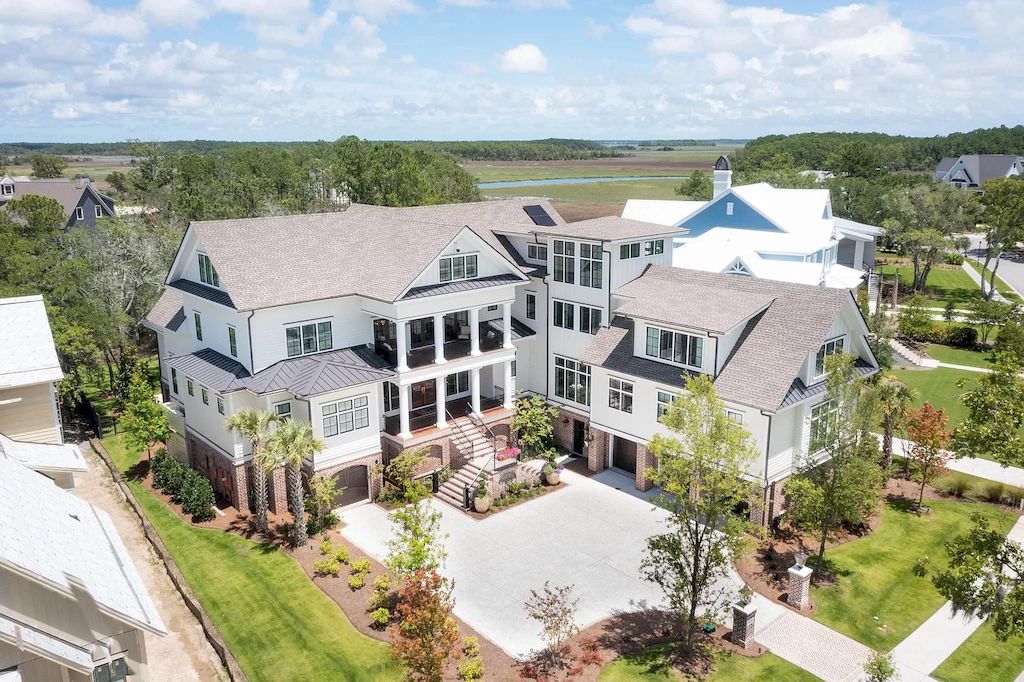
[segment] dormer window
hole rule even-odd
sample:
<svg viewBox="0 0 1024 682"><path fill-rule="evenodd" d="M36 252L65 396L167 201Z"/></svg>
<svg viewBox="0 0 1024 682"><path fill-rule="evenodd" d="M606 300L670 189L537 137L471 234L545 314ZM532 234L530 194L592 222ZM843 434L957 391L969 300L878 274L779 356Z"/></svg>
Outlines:
<svg viewBox="0 0 1024 682"><path fill-rule="evenodd" d="M449 256L439 259L439 278L440 282L447 282L471 279L477 278L478 273L478 256L474 254L468 255Z"/></svg>
<svg viewBox="0 0 1024 682"><path fill-rule="evenodd" d="M207 255L200 253L198 257L200 281L205 284L220 288L219 276Z"/></svg>
<svg viewBox="0 0 1024 682"><path fill-rule="evenodd" d="M333 333L331 320L315 323L308 323L286 328L286 350L288 358L325 351L333 349Z"/></svg>
<svg viewBox="0 0 1024 682"><path fill-rule="evenodd" d="M651 357L700 370L703 362L703 337L647 326L646 355Z"/></svg>
<svg viewBox="0 0 1024 682"><path fill-rule="evenodd" d="M825 359L829 356L842 353L844 349L844 337L839 337L828 341L820 347L816 355L815 362L815 378L819 378L825 374Z"/></svg>
<svg viewBox="0 0 1024 682"><path fill-rule="evenodd" d="M2 194L6 196L13 196L14 192L14 187L13 183L8 183L1 186L0 185L0 189L2 189Z"/></svg>

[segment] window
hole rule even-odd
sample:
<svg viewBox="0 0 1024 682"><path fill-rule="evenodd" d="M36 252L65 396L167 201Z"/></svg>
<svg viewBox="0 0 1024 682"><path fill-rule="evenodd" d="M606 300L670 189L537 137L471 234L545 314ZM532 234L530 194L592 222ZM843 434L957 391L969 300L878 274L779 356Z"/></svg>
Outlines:
<svg viewBox="0 0 1024 682"><path fill-rule="evenodd" d="M575 282L575 243L562 240L554 240L553 249L554 247L554 281L572 284Z"/></svg>
<svg viewBox="0 0 1024 682"><path fill-rule="evenodd" d="M322 409L324 437L329 437L359 429L369 426L368 396L364 395L353 398L323 405Z"/></svg>
<svg viewBox="0 0 1024 682"><path fill-rule="evenodd" d="M825 374L825 361L826 357L843 352L844 346L844 338L840 337L828 341L820 347L816 355L815 362L815 377L819 377Z"/></svg>
<svg viewBox="0 0 1024 682"><path fill-rule="evenodd" d="M200 281L205 284L211 285L216 287L220 287L219 277L208 256L206 254L198 253Z"/></svg>
<svg viewBox="0 0 1024 682"><path fill-rule="evenodd" d="M667 413L670 406L674 400L674 396L670 393L662 391L657 391L657 400L656 415L659 422L663 416Z"/></svg>
<svg viewBox="0 0 1024 682"><path fill-rule="evenodd" d="M585 287L598 288L602 288L603 282L603 257L601 246L597 244L588 244L584 243L580 245L580 285Z"/></svg>
<svg viewBox="0 0 1024 682"><path fill-rule="evenodd" d="M117 658L108 663L104 663L95 667L93 671L93 682L125 682L128 678L128 672L125 660L124 658Z"/></svg>
<svg viewBox="0 0 1024 682"><path fill-rule="evenodd" d="M103 215L102 207L100 205L96 205L94 208L95 216L97 218L101 218Z"/></svg>
<svg viewBox="0 0 1024 682"><path fill-rule="evenodd" d="M600 328L602 319L602 310L598 308L594 308L580 305L579 310L580 324L579 331L596 335Z"/></svg>
<svg viewBox="0 0 1024 682"><path fill-rule="evenodd" d="M511 375L513 378L517 377L517 361L512 359L511 364Z"/></svg>
<svg viewBox="0 0 1024 682"><path fill-rule="evenodd" d="M526 315L527 319L534 320L536 319L536 295L532 293L526 292Z"/></svg>
<svg viewBox="0 0 1024 682"><path fill-rule="evenodd" d="M528 258L532 260L547 261L548 255L547 246L535 244L528 244Z"/></svg>
<svg viewBox="0 0 1024 682"><path fill-rule="evenodd" d="M5 184L2 186L3 194L9 196L14 194L14 184Z"/></svg>
<svg viewBox="0 0 1024 682"><path fill-rule="evenodd" d="M742 412L734 410L729 409L725 409L725 414L728 419L738 424L742 425L744 416Z"/></svg>
<svg viewBox="0 0 1024 682"><path fill-rule="evenodd" d="M497 311L499 307L498 305L491 305L487 307L487 311Z"/></svg>
<svg viewBox="0 0 1024 682"><path fill-rule="evenodd" d="M703 352L703 338L697 336L664 330L649 326L647 330L646 345L646 356L653 357L698 369L702 368Z"/></svg>
<svg viewBox="0 0 1024 682"><path fill-rule="evenodd" d="M329 350L333 348L332 322L327 321L315 323L308 323L297 326L286 328L286 348L288 357L292 357Z"/></svg>
<svg viewBox="0 0 1024 682"><path fill-rule="evenodd" d="M659 255L664 253L664 240L654 240L650 241L646 241L644 247L644 256Z"/></svg>
<svg viewBox="0 0 1024 682"><path fill-rule="evenodd" d="M590 366L577 361L556 356L554 360L555 368L555 395L562 398L584 405L589 405L590 399L590 378L591 370Z"/></svg>
<svg viewBox="0 0 1024 682"><path fill-rule="evenodd" d="M827 445L830 435L838 420L838 410L833 401L827 401L811 408L809 450L813 454L822 449Z"/></svg>
<svg viewBox="0 0 1024 682"><path fill-rule="evenodd" d="M384 412L391 412L399 409L399 389L398 385L391 382L384 382L383 387L383 396Z"/></svg>
<svg viewBox="0 0 1024 682"><path fill-rule="evenodd" d="M200 387L201 392L201 396L203 404L208 405L209 403L209 393L207 387Z"/></svg>
<svg viewBox="0 0 1024 682"><path fill-rule="evenodd" d="M84 218L84 208L80 206L76 208L76 219L79 220L83 220Z"/></svg>
<svg viewBox="0 0 1024 682"><path fill-rule="evenodd" d="M233 326L228 326L228 333L229 349L231 357L237 357L237 347L236 330Z"/></svg>
<svg viewBox="0 0 1024 682"><path fill-rule="evenodd" d="M274 413L278 418L282 420L291 418L291 403L288 401L285 402L281 402L274 405Z"/></svg>
<svg viewBox="0 0 1024 682"><path fill-rule="evenodd" d="M222 397L218 395L216 398L217 409L220 414L223 415L225 414L225 408L224 401Z"/></svg>
<svg viewBox="0 0 1024 682"><path fill-rule="evenodd" d="M469 391L469 383L470 377L468 371L464 371L446 376L446 396L452 396Z"/></svg>
<svg viewBox="0 0 1024 682"><path fill-rule="evenodd" d="M608 404L610 408L628 413L632 413L633 399L633 383L614 378L609 378L609 400Z"/></svg>
<svg viewBox="0 0 1024 682"><path fill-rule="evenodd" d="M726 215L731 217L734 213L734 203L732 202L727 202L726 205Z"/></svg>
<svg viewBox="0 0 1024 682"><path fill-rule="evenodd" d="M477 255L460 255L458 256L452 256L439 259L439 278L441 282L455 281L469 279L473 279L477 277L478 267Z"/></svg>
<svg viewBox="0 0 1024 682"><path fill-rule="evenodd" d="M187 391L189 395L194 397L194 387L193 382L190 378L186 378Z"/></svg>
<svg viewBox="0 0 1024 682"><path fill-rule="evenodd" d="M639 241L634 243L624 244L620 245L620 260L624 260L634 258L638 258L640 255L640 245Z"/></svg>
<svg viewBox="0 0 1024 682"><path fill-rule="evenodd" d="M553 301L553 320L552 324L557 327L574 330L574 304L560 301Z"/></svg>
<svg viewBox="0 0 1024 682"><path fill-rule="evenodd" d="M171 382L172 392L177 394L178 392L177 372L175 368L171 368Z"/></svg>
<svg viewBox="0 0 1024 682"><path fill-rule="evenodd" d="M194 320L196 340L203 341L201 316L199 312L194 312Z"/></svg>

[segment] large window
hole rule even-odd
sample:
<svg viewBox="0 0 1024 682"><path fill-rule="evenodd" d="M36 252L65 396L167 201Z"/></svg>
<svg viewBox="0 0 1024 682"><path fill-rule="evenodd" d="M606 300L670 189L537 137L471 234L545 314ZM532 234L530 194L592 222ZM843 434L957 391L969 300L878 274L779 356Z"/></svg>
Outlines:
<svg viewBox="0 0 1024 682"><path fill-rule="evenodd" d="M357 397L323 405L322 410L324 437L329 437L359 429L369 427L368 396L364 395Z"/></svg>
<svg viewBox="0 0 1024 682"><path fill-rule="evenodd" d="M536 319L536 304L537 302L535 293L526 292L526 318L532 320Z"/></svg>
<svg viewBox="0 0 1024 682"><path fill-rule="evenodd" d="M328 321L315 323L309 323L286 328L286 336L287 356L291 357L329 350L333 349L332 323Z"/></svg>
<svg viewBox="0 0 1024 682"><path fill-rule="evenodd" d="M825 359L829 356L843 352L844 348L844 338L840 337L828 341L820 347L816 355L815 362L815 377L819 377L825 374Z"/></svg>
<svg viewBox="0 0 1024 682"><path fill-rule="evenodd" d="M553 326L571 330L575 328L574 321L574 314L575 308L574 304L561 301L553 301L553 311L552 322Z"/></svg>
<svg viewBox="0 0 1024 682"><path fill-rule="evenodd" d="M228 331L229 351L232 357L237 357L238 353L237 346L237 340L236 331L235 327L228 326Z"/></svg>
<svg viewBox="0 0 1024 682"><path fill-rule="evenodd" d="M579 331L596 335L600 328L602 320L602 310L599 308L594 308L581 305L579 311L580 322Z"/></svg>
<svg viewBox="0 0 1024 682"><path fill-rule="evenodd" d="M657 399L656 416L659 421L668 411L674 399L674 395L668 392L661 391L657 391Z"/></svg>
<svg viewBox="0 0 1024 682"><path fill-rule="evenodd" d="M383 387L383 403L385 412L391 412L399 410L400 404L400 400L399 396L400 390L398 385L391 382L384 382Z"/></svg>
<svg viewBox="0 0 1024 682"><path fill-rule="evenodd" d="M814 453L822 449L828 444L830 437L838 420L838 410L833 401L827 401L813 407L811 411L810 426L809 451Z"/></svg>
<svg viewBox="0 0 1024 682"><path fill-rule="evenodd" d="M171 387L174 394L178 394L178 389L177 372L175 368L171 368Z"/></svg>
<svg viewBox="0 0 1024 682"><path fill-rule="evenodd" d="M469 390L470 376L469 371L464 371L446 376L446 395L451 396L468 392Z"/></svg>
<svg viewBox="0 0 1024 682"><path fill-rule="evenodd" d="M591 370L590 366L577 361L557 356L554 358L555 370L555 396L584 405L589 405L590 399L590 390Z"/></svg>
<svg viewBox="0 0 1024 682"><path fill-rule="evenodd" d="M664 330L649 326L647 330L646 345L646 355L668 361L698 369L702 368L703 354L703 338L697 336Z"/></svg>
<svg viewBox="0 0 1024 682"><path fill-rule="evenodd" d="M203 339L202 328L202 321L201 316L199 312L194 312L194 323L196 339L200 341L204 340Z"/></svg>
<svg viewBox="0 0 1024 682"><path fill-rule="evenodd" d="M291 401L278 402L273 406L274 412L278 419L282 420L291 418L292 412Z"/></svg>
<svg viewBox="0 0 1024 682"><path fill-rule="evenodd" d="M202 283L211 285L215 287L220 287L219 277L208 256L205 254L199 253L198 257L200 280Z"/></svg>
<svg viewBox="0 0 1024 682"><path fill-rule="evenodd" d="M603 256L601 245L597 244L590 244L582 243L580 246L580 285L585 287L598 288L602 288L603 284Z"/></svg>
<svg viewBox="0 0 1024 682"><path fill-rule="evenodd" d="M570 284L575 283L575 242L560 240L554 240L553 244L554 254L554 264L553 273L554 281Z"/></svg>
<svg viewBox="0 0 1024 682"><path fill-rule="evenodd" d="M634 258L638 258L640 255L640 245L639 241L634 243L624 244L620 245L620 260L624 260Z"/></svg>
<svg viewBox="0 0 1024 682"><path fill-rule="evenodd" d="M664 240L653 240L645 242L644 251L644 256L659 255L664 253Z"/></svg>
<svg viewBox="0 0 1024 682"><path fill-rule="evenodd" d="M439 273L441 282L448 282L476 278L478 273L478 259L477 255L461 255L457 256L444 257L439 259Z"/></svg>
<svg viewBox="0 0 1024 682"><path fill-rule="evenodd" d="M610 408L628 413L632 413L633 401L633 383L626 381L609 377L609 383L608 404Z"/></svg>
<svg viewBox="0 0 1024 682"><path fill-rule="evenodd" d="M532 260L545 261L546 263L548 255L547 246L535 244L528 244L528 258Z"/></svg>

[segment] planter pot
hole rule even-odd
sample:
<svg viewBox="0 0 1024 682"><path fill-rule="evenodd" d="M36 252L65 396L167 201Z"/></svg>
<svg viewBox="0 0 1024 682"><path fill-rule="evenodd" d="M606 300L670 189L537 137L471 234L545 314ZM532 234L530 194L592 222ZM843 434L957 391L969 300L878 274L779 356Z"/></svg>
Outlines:
<svg viewBox="0 0 1024 682"><path fill-rule="evenodd" d="M473 503L474 510L478 513L484 513L488 511L492 502L491 498L488 496L486 497L475 497Z"/></svg>
<svg viewBox="0 0 1024 682"><path fill-rule="evenodd" d="M545 476L547 484L553 486L558 485L560 481L560 472L552 472Z"/></svg>

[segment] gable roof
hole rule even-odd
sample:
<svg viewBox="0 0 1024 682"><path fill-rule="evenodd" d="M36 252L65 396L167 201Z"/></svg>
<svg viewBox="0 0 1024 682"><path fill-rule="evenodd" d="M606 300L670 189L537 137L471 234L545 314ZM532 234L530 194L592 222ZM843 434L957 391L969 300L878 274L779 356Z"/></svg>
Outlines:
<svg viewBox="0 0 1024 682"><path fill-rule="evenodd" d="M58 381L64 377L58 359L42 296L30 296L0 299L0 388Z"/></svg>
<svg viewBox="0 0 1024 682"><path fill-rule="evenodd" d="M820 347L844 305L853 305L852 295L846 290L677 268L651 266L638 280L651 279L642 287L644 296L665 299L694 299L681 305L680 313L687 312L695 320L716 319L720 310L740 302L752 309L756 301L769 300L767 307L749 319L714 383L722 399L772 412L780 408L809 356ZM607 328L600 330L584 354L583 361L619 371L642 371L658 378L654 380L681 387L680 368L633 356L632 334L633 320L620 316ZM688 325L678 316L680 326L700 326L696 324Z"/></svg>
<svg viewBox="0 0 1024 682"><path fill-rule="evenodd" d="M14 195L0 196L0 201L21 199L33 195L51 198L61 205L65 216L70 217L80 202L84 193L92 193L107 213L112 215L108 202L113 201L110 197L100 194L90 182L81 182L64 178L54 178L52 179L36 179L29 181L14 181Z"/></svg>
<svg viewBox="0 0 1024 682"><path fill-rule="evenodd" d="M72 600L83 603L80 592L84 592L99 610L118 620L160 635L166 634L166 629L108 514L104 511L59 488L49 479L6 456L0 456L0 518L9 521L0 535L0 568L28 578Z"/></svg>
<svg viewBox="0 0 1024 682"><path fill-rule="evenodd" d="M157 301L144 318L143 323L157 331L163 330L176 331L185 320L183 305L183 297L180 289L166 287Z"/></svg>
<svg viewBox="0 0 1024 682"><path fill-rule="evenodd" d="M1005 177L1013 165L1024 158L1018 155L1002 154L964 154L952 161L948 167L943 168L943 163L948 159L944 158L936 169L936 173L941 174L944 180L957 161L962 162L964 169L969 177L971 184L978 185L989 179Z"/></svg>
<svg viewBox="0 0 1024 682"><path fill-rule="evenodd" d="M708 203L704 201L680 200L646 200L628 199L621 214L623 218L655 223L662 225L677 225L689 216Z"/></svg>
<svg viewBox="0 0 1024 682"><path fill-rule="evenodd" d="M7 456L36 471L83 472L87 471L86 463L77 445L73 444L38 443L26 441L16 441L0 433L0 456Z"/></svg>
<svg viewBox="0 0 1024 682"><path fill-rule="evenodd" d="M824 211L829 202L829 189L804 189L776 188L765 182L748 185L733 186L728 192L739 198L785 232L794 233L803 233L811 230L815 231L832 226L831 219L824 218Z"/></svg>

